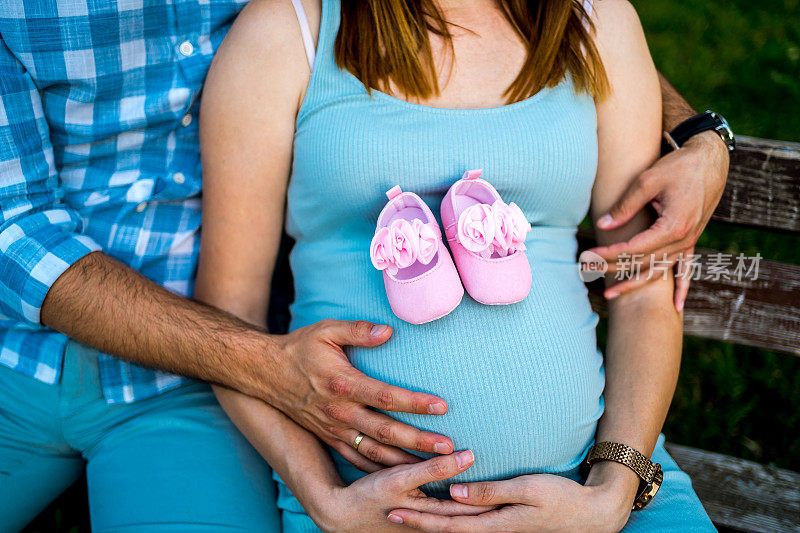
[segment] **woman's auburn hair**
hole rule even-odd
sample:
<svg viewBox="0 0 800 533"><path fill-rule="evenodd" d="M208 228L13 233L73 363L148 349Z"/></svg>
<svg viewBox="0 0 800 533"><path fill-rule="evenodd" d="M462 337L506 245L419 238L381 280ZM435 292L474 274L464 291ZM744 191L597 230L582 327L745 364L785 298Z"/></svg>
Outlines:
<svg viewBox="0 0 800 533"><path fill-rule="evenodd" d="M392 86L407 97L426 99L439 94L440 88L428 32L442 37L452 54L453 48L449 25L434 0L341 0L341 21L335 44L335 58L338 66L349 71L359 79L369 91L373 89L385 92ZM498 0L504 14L526 46L527 54L524 65L505 93L508 103L520 101L532 96L544 88L557 86L569 72L576 89L600 99L608 93L609 86L605 70L593 39L594 27L580 0Z"/></svg>

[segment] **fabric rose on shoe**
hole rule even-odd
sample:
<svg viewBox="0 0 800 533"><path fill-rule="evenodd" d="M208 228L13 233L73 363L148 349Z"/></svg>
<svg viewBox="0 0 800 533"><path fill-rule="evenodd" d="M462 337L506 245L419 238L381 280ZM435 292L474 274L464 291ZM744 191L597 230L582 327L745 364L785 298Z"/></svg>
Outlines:
<svg viewBox="0 0 800 533"><path fill-rule="evenodd" d="M419 238L411 223L404 219L399 219L392 222L389 228L391 236L393 257L396 265L399 269L405 268L413 264L416 259L418 254Z"/></svg>
<svg viewBox="0 0 800 533"><path fill-rule="evenodd" d="M505 257L512 246L514 230L514 219L508 205L501 200L496 200L491 207L494 218L495 226L495 231L493 243L492 242L494 253L501 257Z"/></svg>
<svg viewBox="0 0 800 533"><path fill-rule="evenodd" d="M391 237L391 233L388 227L383 227L376 231L373 237L370 248L370 253L371 261L374 267L379 270L386 270L392 274L396 274L398 269L394 261L393 246L393 242Z"/></svg>
<svg viewBox="0 0 800 533"><path fill-rule="evenodd" d="M484 204L475 204L462 212L459 217L457 229L457 237L462 246L468 250L482 255L487 252L491 255L490 247L495 237L495 220L491 206Z"/></svg>
<svg viewBox="0 0 800 533"><path fill-rule="evenodd" d="M514 250L526 250L526 247L524 243L528 232L532 230L531 224L527 219L522 211L517 204L512 202L507 206L513 220L513 226L511 246Z"/></svg>
<svg viewBox="0 0 800 533"><path fill-rule="evenodd" d="M433 259L438 250L440 239L438 227L431 223L424 223L419 219L414 219L413 224L414 232L417 236L418 240L418 255L417 260L421 263L425 265L429 264Z"/></svg>

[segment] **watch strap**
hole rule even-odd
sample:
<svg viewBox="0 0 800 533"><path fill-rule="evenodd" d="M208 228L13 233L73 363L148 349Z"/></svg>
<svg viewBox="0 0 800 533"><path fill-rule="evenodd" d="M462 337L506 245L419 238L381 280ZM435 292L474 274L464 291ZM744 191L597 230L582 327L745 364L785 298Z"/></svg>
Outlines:
<svg viewBox="0 0 800 533"><path fill-rule="evenodd" d="M735 139L731 130L722 116L712 111L706 111L682 122L671 131L664 133L664 139L662 139L662 154L667 153L680 147L693 136L706 131L715 131L722 139L731 151L735 148Z"/></svg>
<svg viewBox="0 0 800 533"><path fill-rule="evenodd" d="M590 449L586 458L587 466L591 466L595 462L603 460L610 460L625 465L635 472L643 482L648 483L652 482L660 470L660 465L651 461L638 451L626 445L607 441L594 444Z"/></svg>
<svg viewBox="0 0 800 533"><path fill-rule="evenodd" d="M670 135L678 146L682 146L688 139L697 134L706 131L715 129L720 123L719 119L712 112L706 112L690 118L681 123L670 132Z"/></svg>

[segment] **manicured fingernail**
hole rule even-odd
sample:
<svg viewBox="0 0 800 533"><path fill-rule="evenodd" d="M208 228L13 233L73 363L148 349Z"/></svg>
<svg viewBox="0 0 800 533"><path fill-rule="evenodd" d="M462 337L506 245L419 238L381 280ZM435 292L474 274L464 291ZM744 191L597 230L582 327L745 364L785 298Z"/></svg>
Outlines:
<svg viewBox="0 0 800 533"><path fill-rule="evenodd" d="M683 298L679 300L677 306L677 310L678 312L682 312L684 308L685 301Z"/></svg>
<svg viewBox="0 0 800 533"><path fill-rule="evenodd" d="M380 337L388 330L388 326L376 324L371 329L371 336L376 337Z"/></svg>
<svg viewBox="0 0 800 533"><path fill-rule="evenodd" d="M611 215L607 214L599 218L597 222L598 227L599 227L603 228L609 226L613 223L613 218Z"/></svg>
<svg viewBox="0 0 800 533"><path fill-rule="evenodd" d="M434 444L433 449L435 453L440 454L447 454L451 453L452 450L449 444L440 442Z"/></svg>
<svg viewBox="0 0 800 533"><path fill-rule="evenodd" d="M474 457L473 453L469 450L464 450L466 451L461 451L456 453L456 459L458 467L463 469L470 465L474 462Z"/></svg>
<svg viewBox="0 0 800 533"><path fill-rule="evenodd" d="M440 402L436 402L438 403L433 403L428 405L428 410L429 414L436 415L442 415L446 413L447 409L446 405Z"/></svg>
<svg viewBox="0 0 800 533"><path fill-rule="evenodd" d="M464 499L468 498L468 489L466 485L458 484L454 485L451 485L450 489L452 496Z"/></svg>
<svg viewBox="0 0 800 533"><path fill-rule="evenodd" d="M613 299L619 296L620 293L617 291L608 291L606 294L606 298L609 300Z"/></svg>
<svg viewBox="0 0 800 533"><path fill-rule="evenodd" d="M394 514L389 514L387 519L391 522L398 524L402 524L403 523L403 519L399 516Z"/></svg>

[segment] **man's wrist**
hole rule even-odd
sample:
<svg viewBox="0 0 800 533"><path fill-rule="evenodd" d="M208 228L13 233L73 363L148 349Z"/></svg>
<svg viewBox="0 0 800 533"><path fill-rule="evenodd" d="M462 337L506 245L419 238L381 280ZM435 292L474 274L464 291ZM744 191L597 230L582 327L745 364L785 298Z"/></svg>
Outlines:
<svg viewBox="0 0 800 533"><path fill-rule="evenodd" d="M694 146L710 151L720 156L724 156L726 159L730 157L730 151L725 141L721 138L719 134L712 130L708 130L697 134L689 138L683 145L683 147Z"/></svg>
<svg viewBox="0 0 800 533"><path fill-rule="evenodd" d="M269 393L272 389L270 385L278 372L277 363L281 358L276 356L280 349L276 336L254 329L237 331L230 336L224 344L227 349L226 359L231 362L227 369L223 369L221 383L240 392L259 399L274 406L273 399Z"/></svg>

